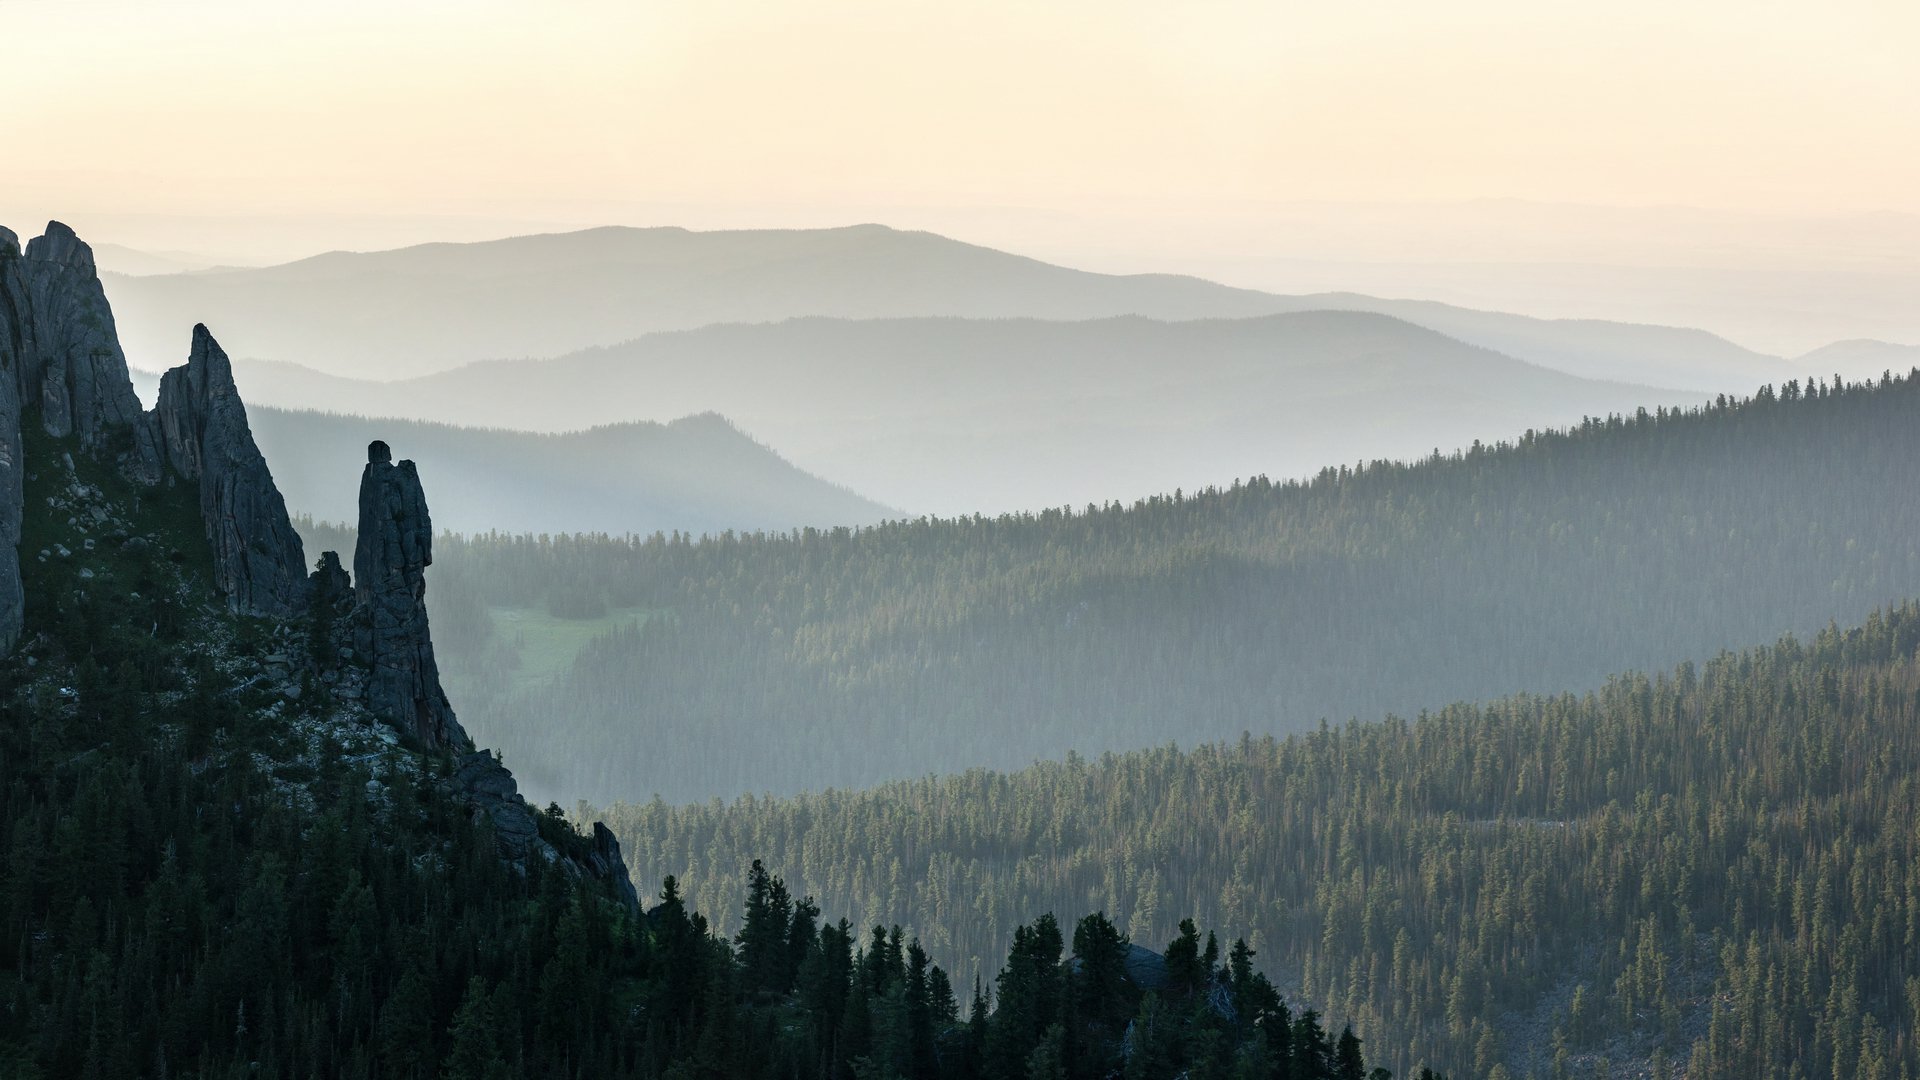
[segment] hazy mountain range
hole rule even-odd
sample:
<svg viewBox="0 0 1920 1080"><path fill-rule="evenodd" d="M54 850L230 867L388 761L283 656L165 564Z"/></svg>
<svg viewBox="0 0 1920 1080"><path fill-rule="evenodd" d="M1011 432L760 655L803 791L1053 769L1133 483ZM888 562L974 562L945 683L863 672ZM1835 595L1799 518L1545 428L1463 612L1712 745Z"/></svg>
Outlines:
<svg viewBox="0 0 1920 1080"><path fill-rule="evenodd" d="M1700 395L1583 379L1522 362L1390 317L1359 312L1310 312L1248 319L1165 322L1133 317L1083 321L924 319L873 320L799 319L769 324L731 324L657 335L548 361L498 361L391 383L338 379L282 364L242 364L237 375L250 399L267 403L545 431L567 431L639 417L661 418L714 409L809 470L887 504L917 512L970 513L1092 502L1226 482L1245 475L1305 475L1330 462L1411 457L1595 415L1698 401Z"/></svg>
<svg viewBox="0 0 1920 1080"><path fill-rule="evenodd" d="M338 468L338 461L364 455L367 443L380 438L432 476L432 510L435 527L468 533L489 531L648 533L659 531L711 532L870 523L898 513L799 470L716 415L689 416L666 424L629 422L560 436L255 407L249 410L252 429L291 510L324 521L356 520L357 476Z"/></svg>
<svg viewBox="0 0 1920 1080"><path fill-rule="evenodd" d="M1805 372L1702 331L1589 320L1550 320L1354 294L1274 295L1175 274L1110 275L1072 269L931 234L867 225L832 229L693 232L677 228L602 228L464 244L431 244L371 253L334 252L273 267L111 279L108 285L127 352L136 366L156 369L173 360L182 319L217 326L235 357L293 362L332 374L375 379L405 378L486 359L558 356L578 349L614 344L652 332L814 315L856 319L936 316L1078 320L1133 314L1167 320L1246 317L1324 309L1382 312L1540 365L1584 376L1707 391L1743 391Z"/></svg>

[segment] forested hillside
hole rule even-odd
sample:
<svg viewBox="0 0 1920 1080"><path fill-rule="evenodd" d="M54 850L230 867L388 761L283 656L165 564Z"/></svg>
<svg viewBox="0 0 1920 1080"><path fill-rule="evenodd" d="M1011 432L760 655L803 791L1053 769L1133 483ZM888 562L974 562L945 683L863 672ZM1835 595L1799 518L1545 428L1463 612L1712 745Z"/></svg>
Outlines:
<svg viewBox="0 0 1920 1080"><path fill-rule="evenodd" d="M1189 930L1143 951L1096 912L1070 925L1041 914L1019 933L1000 973L968 993L901 932L819 920L821 908L746 860L726 873L749 892L737 940L684 903L671 879L644 917L561 860L503 861L493 828L450 794L450 758L328 716L315 679L289 680L306 628L230 616L214 607L198 517L171 492L145 499L145 513L95 531L66 515L80 501L125 511L137 501L112 471L94 468L82 447L29 440L40 469L29 483L28 550L47 550L27 574L29 619L21 648L0 661L0 947L0 1075L8 1079L168 1077L505 1080L510 1077L977 1080L1202 1074L1283 1080L1358 1080L1368 1073L1352 1029L1335 1034L1312 1009L1293 1013L1245 955ZM572 856L588 845L553 807L536 821L541 839ZM51 466L65 452L77 475ZM736 893L712 910L738 911Z"/></svg>
<svg viewBox="0 0 1920 1080"><path fill-rule="evenodd" d="M864 784L980 765L1007 768L1066 754L1304 730L1319 723L1525 691L1595 687L1610 674L1861 619L1877 606L1920 593L1920 500L1909 496L1920 445L1920 380L1890 378L1871 385L1798 384L1697 410L1617 417L1419 462L1330 469L1307 483L1254 482L1072 512L901 522L875 528L706 538L480 537L437 544L436 625L463 629L443 651L460 712L538 791L602 801L662 794L671 800ZM523 633L488 613L605 620L556 656L539 626ZM537 681L515 674L524 663L543 664Z"/></svg>
<svg viewBox="0 0 1920 1080"><path fill-rule="evenodd" d="M1351 1028L1336 1034L1311 1009L1293 1013L1245 956L1189 929L1142 951L1096 912L1070 925L1037 915L985 988L956 985L913 938L820 919L821 907L745 860L727 874L749 886L737 941L687 905L670 878L644 917L561 859L507 863L485 814L476 822L450 792L452 761L374 727L330 718L316 679L288 676L309 643L304 628L230 616L214 607L199 520L172 492L145 499L145 513L95 531L66 516L78 502L129 509L128 486L79 447L35 440L26 542L49 553L31 568L23 646L0 662L0 967L0 1078L157 1077L505 1080L511 1077L976 1080L1169 1076L1174 1071L1278 1080L1359 1080L1367 1068ZM589 844L552 808L536 820L540 838L571 857ZM76 475L52 467L62 453L81 462Z"/></svg>
<svg viewBox="0 0 1920 1080"><path fill-rule="evenodd" d="M1920 607L1911 603L1868 618L1864 626L1680 667L1667 675L1620 675L1593 694L1518 697L1299 735L1145 751L893 784L871 791L673 807L660 802L611 808L623 844L646 874L676 873L693 902L714 905L732 889L731 868L752 851L801 889L853 908L864 922L901 922L941 961L963 972L1001 950L1016 926L1047 909L1102 908L1136 940L1160 941L1186 913L1250 941L1261 967L1313 1005L1392 1039L1375 1047L1396 1068L1421 1057L1466 1076L1685 1076L1690 1080L1913 1076L1920 1064Z"/></svg>

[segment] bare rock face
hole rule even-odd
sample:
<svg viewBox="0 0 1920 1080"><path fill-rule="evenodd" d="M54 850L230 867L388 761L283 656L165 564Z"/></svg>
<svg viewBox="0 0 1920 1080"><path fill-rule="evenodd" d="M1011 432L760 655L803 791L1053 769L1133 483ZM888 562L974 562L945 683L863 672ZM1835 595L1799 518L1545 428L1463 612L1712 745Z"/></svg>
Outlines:
<svg viewBox="0 0 1920 1080"><path fill-rule="evenodd" d="M483 818L491 823L499 849L513 862L522 863L538 852L550 861L559 857L541 839L531 809L517 791L517 784L511 773L489 750L479 750L461 755L455 774L455 782L468 801L477 823Z"/></svg>
<svg viewBox="0 0 1920 1080"><path fill-rule="evenodd" d="M142 416L90 248L62 223L49 222L45 234L29 242L20 255L17 239L9 231L0 243L0 320L7 328L0 336L0 365L12 370L23 406L37 405L45 432L58 438L77 433L87 446L102 443L112 429L133 424Z"/></svg>
<svg viewBox="0 0 1920 1080"><path fill-rule="evenodd" d="M307 580L304 551L265 461L251 435L246 412L233 381L229 359L204 326L195 326L188 364L168 371L161 380L157 405L148 423L167 471L181 480L198 481L202 516L214 554L215 583L236 612L285 618L304 608Z"/></svg>
<svg viewBox="0 0 1920 1080"><path fill-rule="evenodd" d="M47 433L60 438L75 434L88 447L110 446L118 429L132 429L133 437L123 449L136 476L153 477L156 453L139 420L141 413L118 342L112 315L96 273L92 250L61 223L51 221L43 235L22 246L15 232L0 227L0 653L10 649L18 636L24 615L22 582L18 560L24 476L22 426L34 415Z"/></svg>
<svg viewBox="0 0 1920 1080"><path fill-rule="evenodd" d="M353 591L349 574L342 565L336 552L324 551L309 579L308 594L311 607L333 611L337 611L351 601Z"/></svg>
<svg viewBox="0 0 1920 1080"><path fill-rule="evenodd" d="M525 867L534 857L562 868L563 872L582 875L605 884L618 902L637 914L640 904L616 836L601 822L594 822L590 842L582 852L562 853L540 835L536 812L517 791L517 785L510 771L490 751L480 750L461 755L452 781L466 800L476 825L483 821L491 825L499 850L511 864Z"/></svg>
<svg viewBox="0 0 1920 1080"><path fill-rule="evenodd" d="M356 604L355 650L370 667L367 707L380 718L431 747L471 748L471 743L459 724L442 689L433 652L425 601L425 570L431 563L432 525L414 462L394 463L387 443L371 443L359 493L359 530L353 565Z"/></svg>
<svg viewBox="0 0 1920 1080"><path fill-rule="evenodd" d="M637 912L639 908L639 898L623 859L617 838L603 822L595 821L592 826L592 852L588 860L589 871L595 876L612 884L617 896L628 909Z"/></svg>

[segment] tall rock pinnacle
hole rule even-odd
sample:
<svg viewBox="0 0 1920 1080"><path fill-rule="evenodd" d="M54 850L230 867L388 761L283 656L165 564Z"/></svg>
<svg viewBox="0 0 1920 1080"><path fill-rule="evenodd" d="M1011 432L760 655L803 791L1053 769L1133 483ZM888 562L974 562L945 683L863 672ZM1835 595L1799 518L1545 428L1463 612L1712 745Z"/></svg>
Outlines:
<svg viewBox="0 0 1920 1080"><path fill-rule="evenodd" d="M204 325L195 326L188 364L168 371L161 380L158 402L150 420L161 457L174 476L199 482L201 511L214 555L216 584L234 610L263 616L288 617L303 607L306 577L303 547L290 522L283 499L250 432L246 412L233 381L229 359Z"/></svg>
<svg viewBox="0 0 1920 1080"><path fill-rule="evenodd" d="M143 481L156 478L152 440L139 421L141 414L90 248L62 223L50 221L44 234L22 247L15 232L0 227L0 653L10 649L20 631L24 614L22 584L18 561L24 478L22 426L34 419L49 436L77 436L84 447L105 447L114 428L133 428L131 470Z"/></svg>
<svg viewBox="0 0 1920 1080"><path fill-rule="evenodd" d="M90 248L62 223L50 221L43 235L29 242L22 254L12 233L0 238L0 350L0 365L14 373L21 407L38 407L40 422L48 434L58 438L77 433L85 444L97 444L110 428L134 423L141 414Z"/></svg>
<svg viewBox="0 0 1920 1080"><path fill-rule="evenodd" d="M428 745L467 748L470 744L442 690L433 651L424 599L426 567L431 564L432 525L414 462L407 459L395 464L386 442L371 443L359 493L359 529L353 565L357 620L355 646L371 667L367 688L368 708L377 716Z"/></svg>

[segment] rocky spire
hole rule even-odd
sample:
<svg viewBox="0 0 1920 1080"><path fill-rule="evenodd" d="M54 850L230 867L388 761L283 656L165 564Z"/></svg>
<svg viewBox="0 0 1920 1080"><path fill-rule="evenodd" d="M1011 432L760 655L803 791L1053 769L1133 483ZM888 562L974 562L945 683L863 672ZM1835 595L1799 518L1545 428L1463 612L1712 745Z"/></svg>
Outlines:
<svg viewBox="0 0 1920 1080"><path fill-rule="evenodd" d="M356 608L355 648L370 666L366 704L375 715L432 747L469 748L471 744L456 719L441 686L433 651L424 596L426 567L431 564L432 525L415 465L408 459L395 464L386 442L370 443L359 495L359 525L353 568Z"/></svg>
<svg viewBox="0 0 1920 1080"><path fill-rule="evenodd" d="M76 433L86 445L98 445L112 428L134 423L142 414L118 340L112 313L98 278L92 250L66 226L56 220L17 257L6 253L20 250L12 233L0 238L0 322L7 326L0 336L0 364L13 372L22 407L38 407L40 421L47 433L59 438Z"/></svg>
<svg viewBox="0 0 1920 1080"><path fill-rule="evenodd" d="M215 583L235 611L284 618L304 607L306 568L303 548L265 461L251 435L246 412L233 381L229 359L203 324L195 327L188 364L168 371L161 380L158 402L148 421L165 467L176 478L199 482L201 511L214 556Z"/></svg>
<svg viewBox="0 0 1920 1080"><path fill-rule="evenodd" d="M33 416L50 436L77 436L83 446L107 446L115 428L133 428L127 460L135 476L149 481L157 476L155 449L139 418L141 414L90 248L62 223L50 222L43 235L22 246L14 232L0 227L0 652L11 648L23 623L23 595L18 560L23 491L22 426Z"/></svg>

